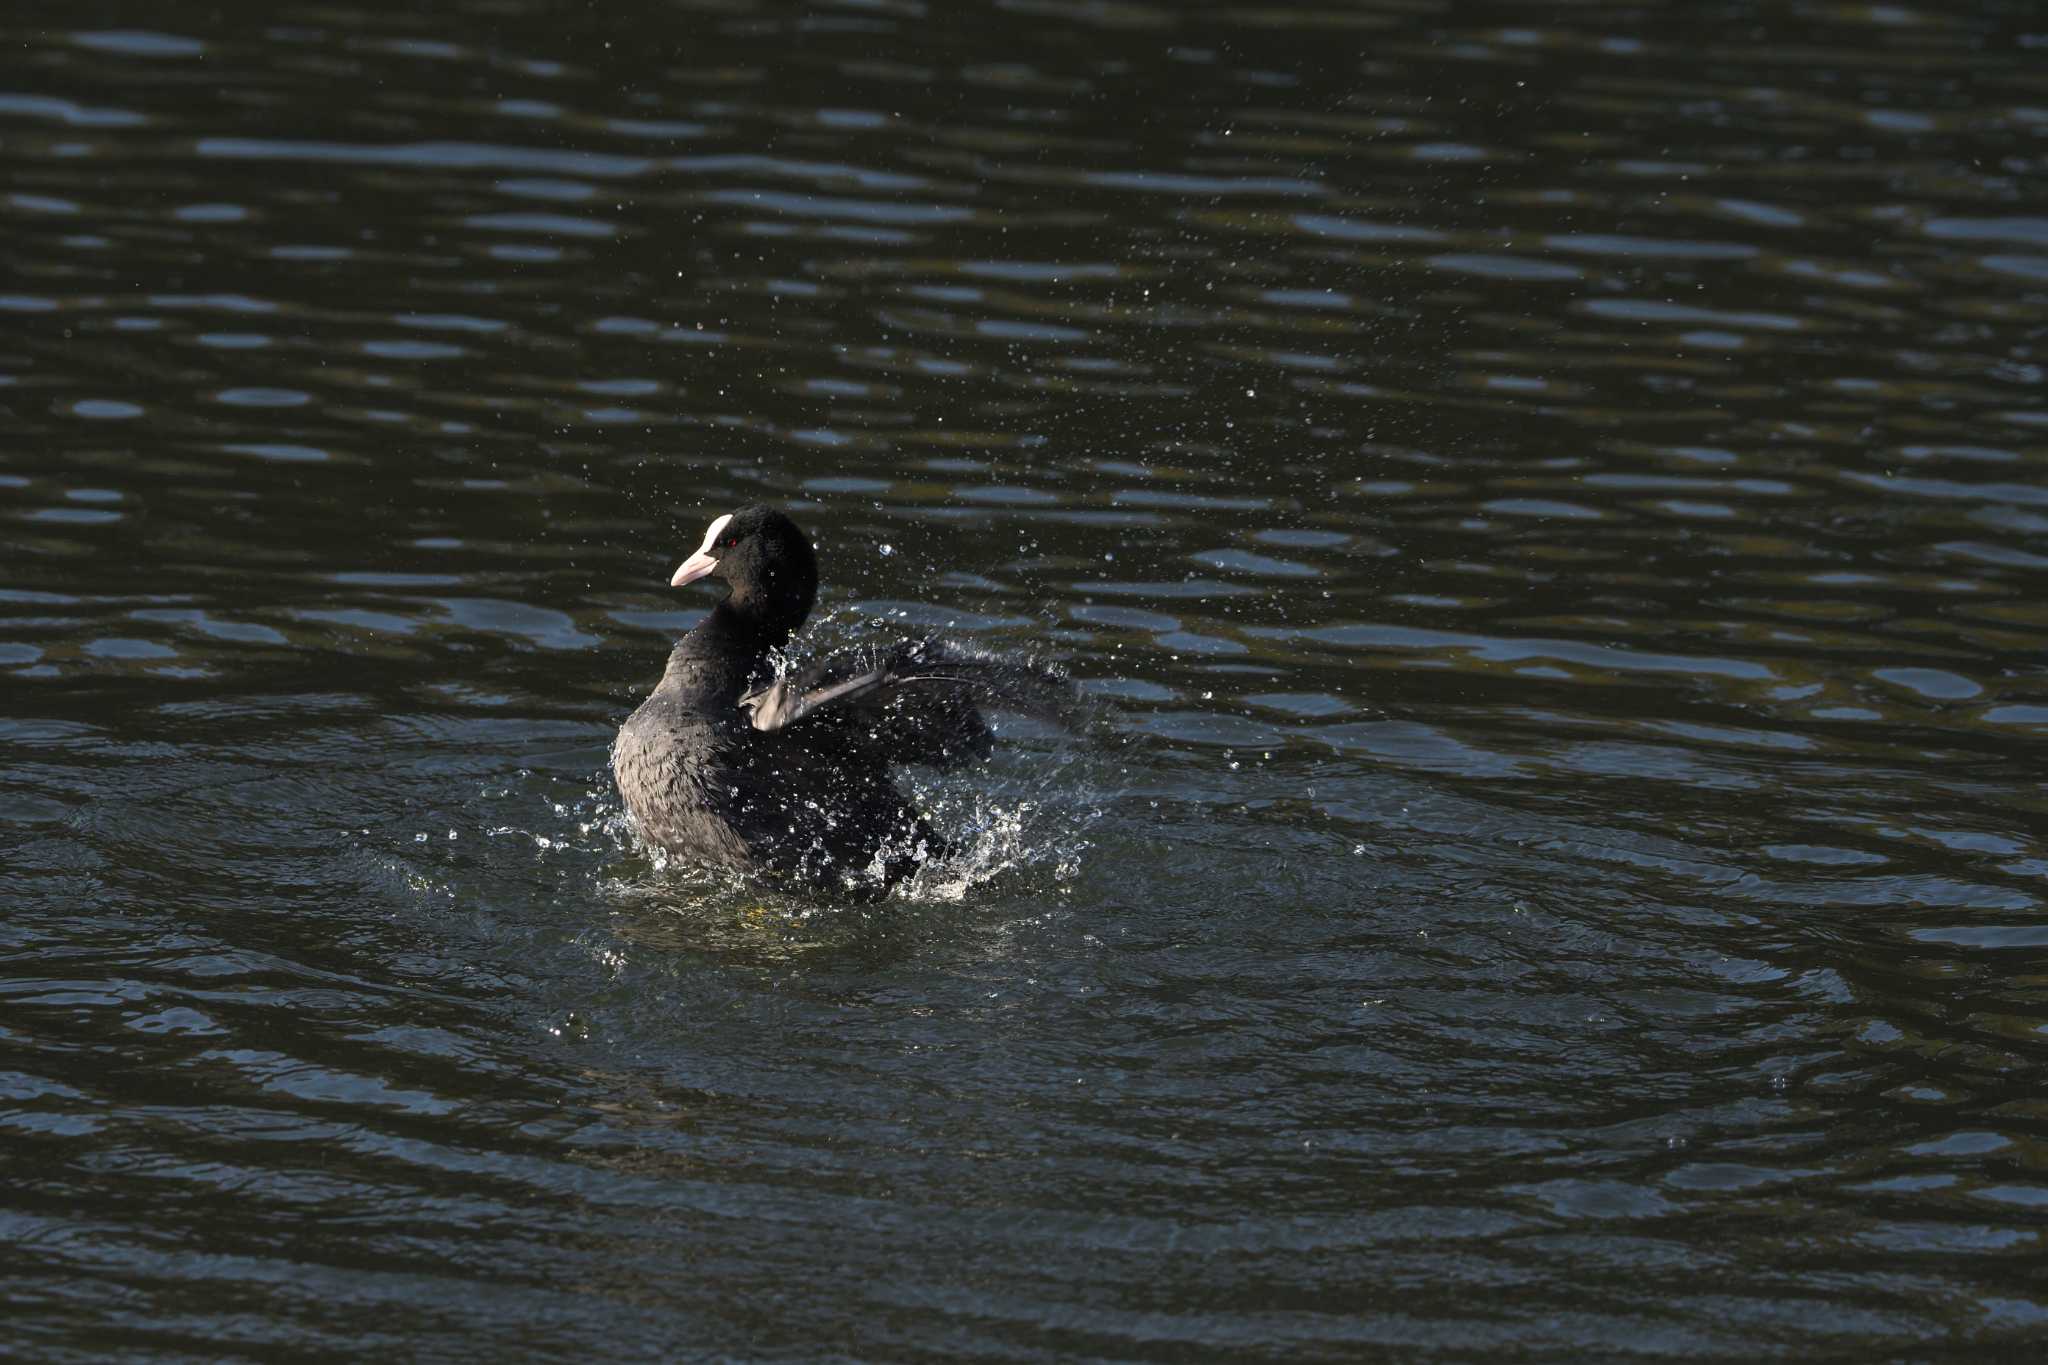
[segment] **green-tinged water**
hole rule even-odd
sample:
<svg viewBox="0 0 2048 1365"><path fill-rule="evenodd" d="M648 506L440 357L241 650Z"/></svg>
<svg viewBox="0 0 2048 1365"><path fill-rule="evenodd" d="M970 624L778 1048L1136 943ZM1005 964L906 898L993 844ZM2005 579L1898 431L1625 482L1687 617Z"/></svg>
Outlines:
<svg viewBox="0 0 2048 1365"><path fill-rule="evenodd" d="M1090 4L42 4L0 18L0 1352L34 1360L359 1358L1866 1359L2017 1353L2048 1335L2048 214L2048 16L2036 5ZM820 541L819 647L929 629L1064 661L1101 707L1090 733L1022 726L990 769L918 784L964 853L878 905L798 899L648 859L605 774L608 741L710 594L664 586L711 517L753 500L785 504Z"/></svg>

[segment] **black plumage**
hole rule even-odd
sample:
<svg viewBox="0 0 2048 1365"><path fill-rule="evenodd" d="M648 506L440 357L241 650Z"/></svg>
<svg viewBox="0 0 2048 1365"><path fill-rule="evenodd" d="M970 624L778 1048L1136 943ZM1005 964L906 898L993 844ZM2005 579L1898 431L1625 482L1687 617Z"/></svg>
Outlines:
<svg viewBox="0 0 2048 1365"><path fill-rule="evenodd" d="M994 744L983 706L1064 717L1075 701L1072 686L1053 669L978 655L961 645L934 638L852 650L775 679L771 654L787 644L813 607L817 585L816 555L800 528L778 509L757 505L714 521L702 548L675 573L676 585L716 576L730 584L730 594L674 646L660 684L622 726L612 752L613 771L626 805L646 840L691 861L772 874L816 888L885 888L944 851L942 840L891 777L896 765L954 767L986 758Z"/></svg>

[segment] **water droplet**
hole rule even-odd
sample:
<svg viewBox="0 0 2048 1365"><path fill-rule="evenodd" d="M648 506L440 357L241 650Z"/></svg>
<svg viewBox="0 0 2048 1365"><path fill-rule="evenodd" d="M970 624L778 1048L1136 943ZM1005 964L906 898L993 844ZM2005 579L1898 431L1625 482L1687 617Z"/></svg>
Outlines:
<svg viewBox="0 0 2048 1365"><path fill-rule="evenodd" d="M893 546L889 543L884 542L879 547L879 552L881 556L888 557L894 554Z"/></svg>

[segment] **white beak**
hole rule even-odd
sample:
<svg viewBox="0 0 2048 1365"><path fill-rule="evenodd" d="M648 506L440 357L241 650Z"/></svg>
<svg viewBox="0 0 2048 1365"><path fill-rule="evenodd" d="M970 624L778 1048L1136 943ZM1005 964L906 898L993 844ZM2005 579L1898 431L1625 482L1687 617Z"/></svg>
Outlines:
<svg viewBox="0 0 2048 1365"><path fill-rule="evenodd" d="M725 514L714 520L708 530L702 546L677 569L671 580L671 587L680 587L709 575L717 566L718 560L711 552L716 545L720 535L732 519L731 514Z"/></svg>
<svg viewBox="0 0 2048 1365"><path fill-rule="evenodd" d="M698 580L710 574L717 566L717 559L707 554L699 552L688 559L677 569L671 580L671 587L679 587Z"/></svg>

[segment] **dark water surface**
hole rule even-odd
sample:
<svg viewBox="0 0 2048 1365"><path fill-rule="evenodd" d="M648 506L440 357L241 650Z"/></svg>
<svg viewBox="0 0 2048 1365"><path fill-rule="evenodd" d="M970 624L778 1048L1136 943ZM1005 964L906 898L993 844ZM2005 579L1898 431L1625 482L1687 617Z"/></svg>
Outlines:
<svg viewBox="0 0 2048 1365"><path fill-rule="evenodd" d="M0 1348L38 1359L521 1356L1740 1358L2019 1349L2048 1335L2048 178L2048 14L2035 4L966 4L131 4L14 4L0 20ZM604 775L609 737L710 595L663 586L710 516L762 498L790 504L822 541L825 645L933 626L1063 659L1104 703L1099 734L1028 733L986 774L922 782L969 852L878 907L802 901L649 862Z"/></svg>

